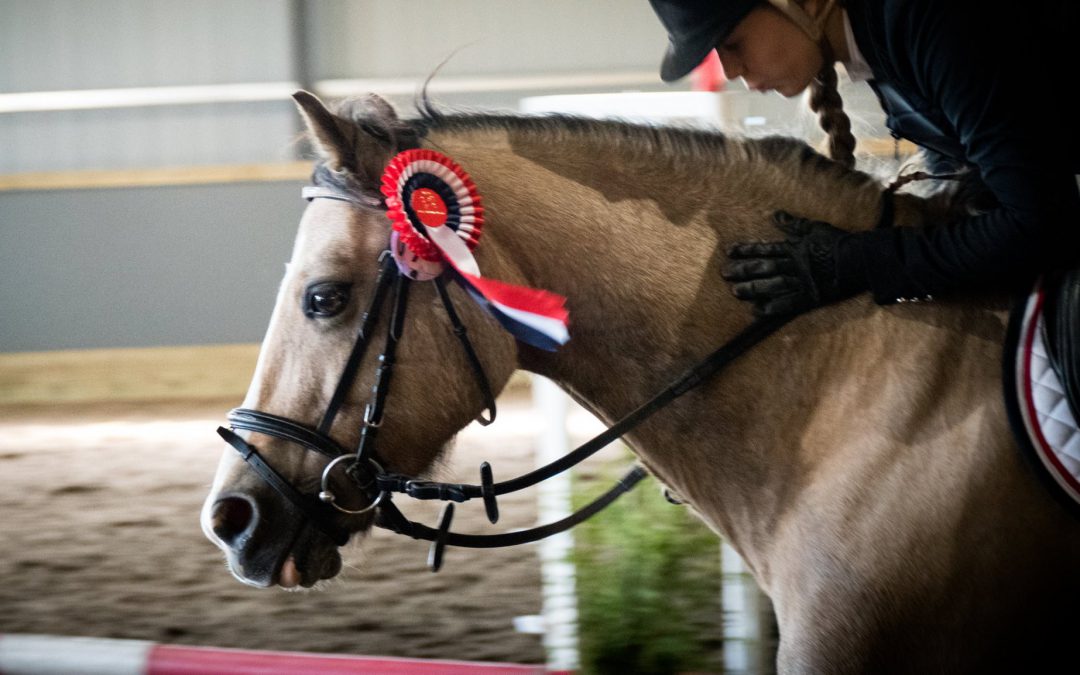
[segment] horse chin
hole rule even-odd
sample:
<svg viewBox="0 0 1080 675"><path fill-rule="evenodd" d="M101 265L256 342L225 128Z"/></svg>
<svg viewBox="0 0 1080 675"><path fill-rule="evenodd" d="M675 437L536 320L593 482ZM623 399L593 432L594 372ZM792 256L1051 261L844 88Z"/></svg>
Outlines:
<svg viewBox="0 0 1080 675"><path fill-rule="evenodd" d="M245 584L259 588L268 588L276 586L289 590L312 588L321 581L329 579L339 574L343 566L342 557L337 547L323 534L309 526L304 527L292 543L279 548L246 546L236 553L225 548L227 566L234 577Z"/></svg>
<svg viewBox="0 0 1080 675"><path fill-rule="evenodd" d="M319 533L309 526L304 529L297 541L287 553L278 566L273 581L283 589L311 588L321 581L332 578L341 572L343 564L342 557L337 546L330 542L326 536Z"/></svg>

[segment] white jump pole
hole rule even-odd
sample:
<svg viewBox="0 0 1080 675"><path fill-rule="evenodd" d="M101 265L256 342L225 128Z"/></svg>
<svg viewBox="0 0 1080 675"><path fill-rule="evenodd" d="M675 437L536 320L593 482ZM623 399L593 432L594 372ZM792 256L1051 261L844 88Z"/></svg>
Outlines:
<svg viewBox="0 0 1080 675"><path fill-rule="evenodd" d="M544 634L543 641L547 655L547 667L554 671L576 671L580 664L578 645L578 617L576 595L575 568L569 557L573 549L573 537L569 530L541 540L538 545L541 562ZM543 466L565 455L569 451L566 424L568 408L568 398L552 381L534 375L532 383L534 409L543 423L536 454L537 466ZM555 522L571 514L571 485L569 473L563 473L540 483L538 487L538 510L540 523Z"/></svg>
<svg viewBox="0 0 1080 675"><path fill-rule="evenodd" d="M723 658L724 672L733 675L761 675L775 672L775 646L771 637L775 629L775 621L770 600L762 593L740 555L726 541L721 544L721 585L723 616Z"/></svg>

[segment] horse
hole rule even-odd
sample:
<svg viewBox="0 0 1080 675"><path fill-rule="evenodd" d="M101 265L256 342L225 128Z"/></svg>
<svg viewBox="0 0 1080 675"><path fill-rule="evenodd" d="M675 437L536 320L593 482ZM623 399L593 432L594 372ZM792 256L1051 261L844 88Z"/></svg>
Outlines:
<svg viewBox="0 0 1080 675"><path fill-rule="evenodd" d="M722 371L624 436L639 461L741 555L774 606L779 629L778 670L797 673L983 672L1059 665L1079 624L1072 605L1080 596L1080 525L1073 515L1047 493L1018 453L1002 401L1001 365L1008 299L993 294L880 306L863 296L797 316ZM447 286L495 395L519 368L549 378L604 421L617 420L754 320L748 307L730 294L720 274L727 246L736 241L776 239L773 212L785 211L857 231L875 226L884 203L879 180L826 159L801 141L778 137L749 139L708 131L554 116L443 112L426 105L416 119L401 119L385 101L371 94L329 108L310 93L294 95L318 154L314 185L344 198L310 200L302 220L244 406L314 427L330 404L392 232L378 184L387 164L405 147L433 148L466 169L484 197L484 238L474 251L485 276L562 295L570 314L570 341L553 351L512 336L458 285ZM454 436L489 405L433 283L412 282L410 313L376 322L401 321L393 387L379 422L377 456L388 470L414 476L430 471ZM231 450L226 449L201 515L204 532L224 551L233 575L252 586L310 586L341 571L340 543L371 528L377 512L358 490L348 514L334 516L345 537L331 537ZM280 436L250 431L239 433L299 494L315 492L328 459ZM327 433L343 448L355 448L365 427L365 396L375 383L375 354L363 355ZM900 192L893 201L895 227L921 226L948 212L942 201Z"/></svg>

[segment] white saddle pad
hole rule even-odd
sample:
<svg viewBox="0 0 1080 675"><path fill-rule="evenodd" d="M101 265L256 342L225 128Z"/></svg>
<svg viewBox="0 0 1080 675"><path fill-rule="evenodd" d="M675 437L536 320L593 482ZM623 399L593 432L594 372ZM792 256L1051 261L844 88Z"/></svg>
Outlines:
<svg viewBox="0 0 1080 675"><path fill-rule="evenodd" d="M1064 388L1051 365L1044 343L1043 312L1044 291L1038 286L1027 300L1020 329L1018 348L1014 364L1019 412L1037 459L1072 500L1080 504L1080 430L1067 402Z"/></svg>

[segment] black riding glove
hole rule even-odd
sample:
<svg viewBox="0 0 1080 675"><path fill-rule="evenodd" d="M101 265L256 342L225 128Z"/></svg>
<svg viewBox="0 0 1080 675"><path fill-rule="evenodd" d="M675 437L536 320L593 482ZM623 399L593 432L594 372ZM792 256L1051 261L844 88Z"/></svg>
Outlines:
<svg viewBox="0 0 1080 675"><path fill-rule="evenodd" d="M727 251L729 260L722 271L722 277L731 282L735 297L752 302L754 313L759 316L794 314L848 298L868 288L866 273L851 243L855 235L824 222L795 217L785 212L776 212L773 218L775 225L788 236L785 241L734 244Z"/></svg>

